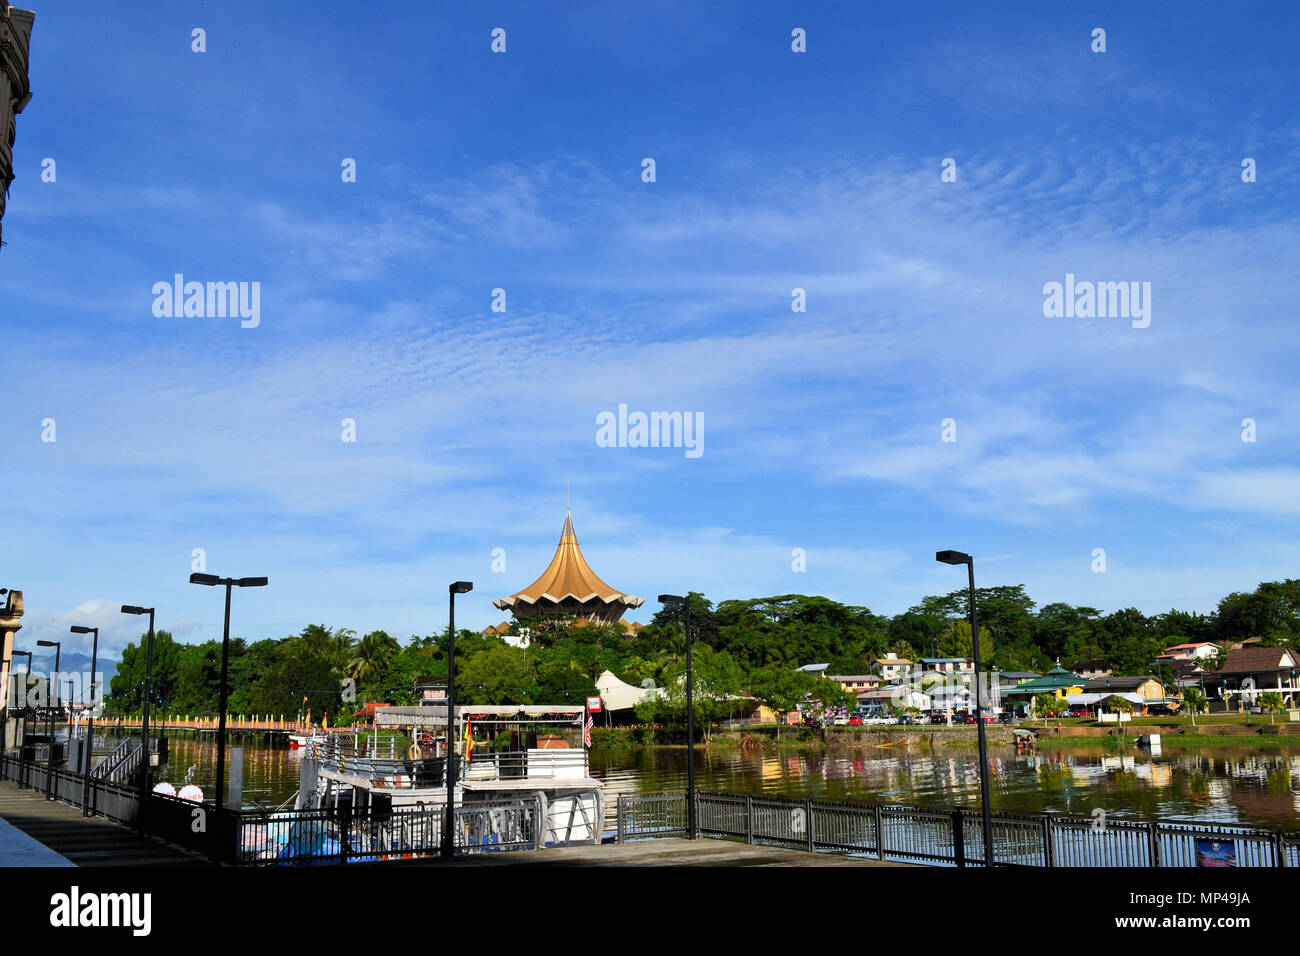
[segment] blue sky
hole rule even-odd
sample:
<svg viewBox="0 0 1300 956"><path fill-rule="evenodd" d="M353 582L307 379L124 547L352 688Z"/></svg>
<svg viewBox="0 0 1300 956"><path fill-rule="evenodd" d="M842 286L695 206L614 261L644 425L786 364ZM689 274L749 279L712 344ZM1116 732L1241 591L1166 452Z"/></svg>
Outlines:
<svg viewBox="0 0 1300 956"><path fill-rule="evenodd" d="M1299 573L1300 493L1297 351L1297 9L1291 4L1076 5L660 3L306 5L76 4L40 3L32 41L32 103L20 117L0 273L3 584L26 592L28 641L99 623L110 654L140 632L118 604L157 604L160 624L187 641L220 636L220 594L186 583L196 547L218 575L269 575L271 588L236 595L233 631L251 638L282 637L314 622L405 636L445 625L447 581L474 580L457 621L478 628L503 619L489 601L530 584L554 552L570 485L574 521L587 558L609 583L649 600L632 618L648 620L659 592L698 589L713 599L815 592L891 615L965 580L932 556L945 547L973 552L981 585L1024 583L1037 601L1209 611L1223 594ZM1083 280L1151 282L1151 323L1043 316L1043 286L1070 273ZM260 282L260 325L229 318L155 318L152 286L181 272L187 280ZM619 408L703 413L705 449L598 447L595 416ZM506 53L490 52L493 28L506 29ZM1242 183L1242 158L1257 161L1258 181ZM807 53L791 51L793 28L807 31ZM357 182L341 182L343 159L357 160ZM1091 52L1093 28L1106 29L1106 52ZM192 29L205 29L207 52L192 53ZM806 290L807 312L792 312L792 289ZM1242 442L1242 418L1256 420L1257 441ZM957 161L957 182L940 181L946 157ZM342 442L342 419L355 419L357 442ZM41 182L44 158L56 160L57 181ZM506 312L492 312L492 289L506 290ZM642 182L643 158L656 160L656 182ZM506 572L492 572L492 549L505 549ZM955 419L957 441L941 441L943 419ZM56 420L56 442L40 441L45 418Z"/></svg>

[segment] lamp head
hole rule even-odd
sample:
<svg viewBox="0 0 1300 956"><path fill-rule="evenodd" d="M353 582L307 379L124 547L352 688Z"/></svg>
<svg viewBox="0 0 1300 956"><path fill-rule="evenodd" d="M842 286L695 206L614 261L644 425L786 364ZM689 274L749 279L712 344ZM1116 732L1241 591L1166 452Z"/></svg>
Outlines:
<svg viewBox="0 0 1300 956"><path fill-rule="evenodd" d="M56 642L43 640L39 640L36 642L38 646L49 647L59 647L61 642Z"/></svg>
<svg viewBox="0 0 1300 956"><path fill-rule="evenodd" d="M121 613L140 615L149 613L154 609L143 608L143 607L123 605L121 608Z"/></svg>
<svg viewBox="0 0 1300 956"><path fill-rule="evenodd" d="M221 583L218 576L210 574L196 572L190 575L189 582L193 584L197 584L209 586L215 586Z"/></svg>
<svg viewBox="0 0 1300 956"><path fill-rule="evenodd" d="M686 597L668 594L661 594L658 598L659 602L666 605L673 604L684 604L686 601Z"/></svg>
<svg viewBox="0 0 1300 956"><path fill-rule="evenodd" d="M70 631L73 633L87 634L92 633L97 633L98 628L83 626L71 626Z"/></svg>
<svg viewBox="0 0 1300 956"><path fill-rule="evenodd" d="M950 550L936 552L936 561L950 565L971 564L971 559L970 555L958 551Z"/></svg>
<svg viewBox="0 0 1300 956"><path fill-rule="evenodd" d="M462 581L458 581L449 585L449 593L465 593L470 592L473 588L472 582Z"/></svg>
<svg viewBox="0 0 1300 956"><path fill-rule="evenodd" d="M268 577L244 577L234 581L235 586L242 587L263 587L268 585Z"/></svg>

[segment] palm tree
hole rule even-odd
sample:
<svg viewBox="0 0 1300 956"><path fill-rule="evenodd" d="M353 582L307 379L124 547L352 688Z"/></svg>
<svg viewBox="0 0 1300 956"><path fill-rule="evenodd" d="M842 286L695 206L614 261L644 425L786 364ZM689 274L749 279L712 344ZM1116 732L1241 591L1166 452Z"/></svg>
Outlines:
<svg viewBox="0 0 1300 956"><path fill-rule="evenodd" d="M1270 723L1274 723L1274 714L1282 712L1286 707L1281 694L1276 692L1269 692L1267 693L1261 693L1258 697L1258 703L1263 710L1270 713Z"/></svg>
<svg viewBox="0 0 1300 956"><path fill-rule="evenodd" d="M1182 706L1191 714L1192 720L1192 725L1196 727L1195 720L1196 714L1207 710L1207 701L1204 692L1197 688L1185 688L1183 695L1183 702Z"/></svg>
<svg viewBox="0 0 1300 956"><path fill-rule="evenodd" d="M1119 715L1125 713L1131 713L1133 709L1132 701L1114 694L1107 702L1107 708ZM1122 718L1117 720L1117 729L1121 727Z"/></svg>
<svg viewBox="0 0 1300 956"><path fill-rule="evenodd" d="M380 679L393 655L400 651L400 644L383 630L367 633L352 649L346 668L346 675L361 685Z"/></svg>

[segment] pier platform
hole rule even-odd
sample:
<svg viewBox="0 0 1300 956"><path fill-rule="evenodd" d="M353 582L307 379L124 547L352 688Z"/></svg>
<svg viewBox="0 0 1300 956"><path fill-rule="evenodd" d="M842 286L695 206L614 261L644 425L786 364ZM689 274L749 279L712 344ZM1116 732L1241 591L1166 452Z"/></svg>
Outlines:
<svg viewBox="0 0 1300 956"><path fill-rule="evenodd" d="M701 838L693 841L682 838L662 838L615 844L552 847L530 851L462 855L449 865L459 867L588 867L597 866L662 867L907 867L916 865L828 853L817 853L708 838ZM395 865L439 865L438 861L399 862Z"/></svg>
<svg viewBox="0 0 1300 956"><path fill-rule="evenodd" d="M14 782L0 781L0 866L211 866L205 859L166 845L102 818L83 817L80 809L57 801L47 801L41 790L20 789Z"/></svg>

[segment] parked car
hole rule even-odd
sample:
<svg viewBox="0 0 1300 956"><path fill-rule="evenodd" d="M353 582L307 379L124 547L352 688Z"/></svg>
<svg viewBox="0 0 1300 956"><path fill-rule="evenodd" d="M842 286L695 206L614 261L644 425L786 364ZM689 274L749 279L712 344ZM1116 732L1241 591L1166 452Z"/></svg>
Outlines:
<svg viewBox="0 0 1300 956"><path fill-rule="evenodd" d="M1012 711L1003 711L998 718L998 722L1005 724L1011 724L1019 719L1017 715Z"/></svg>
<svg viewBox="0 0 1300 956"><path fill-rule="evenodd" d="M849 722L849 718L845 716L841 715L834 718L834 726L847 726Z"/></svg>
<svg viewBox="0 0 1300 956"><path fill-rule="evenodd" d="M848 719L848 726L862 726L864 722L862 717L856 715Z"/></svg>
<svg viewBox="0 0 1300 956"><path fill-rule="evenodd" d="M961 716L960 723L968 725L975 725L977 722L975 716L968 713Z"/></svg>
<svg viewBox="0 0 1300 956"><path fill-rule="evenodd" d="M915 725L919 723L919 720L911 714L904 714L897 718L897 723L900 725Z"/></svg>
<svg viewBox="0 0 1300 956"><path fill-rule="evenodd" d="M944 712L938 711L934 711L929 714L928 720L930 724L947 725L947 714Z"/></svg>

